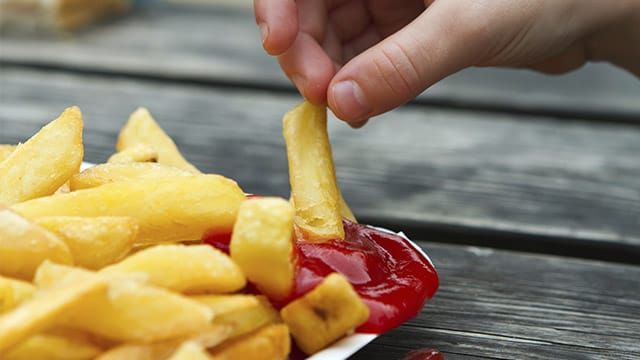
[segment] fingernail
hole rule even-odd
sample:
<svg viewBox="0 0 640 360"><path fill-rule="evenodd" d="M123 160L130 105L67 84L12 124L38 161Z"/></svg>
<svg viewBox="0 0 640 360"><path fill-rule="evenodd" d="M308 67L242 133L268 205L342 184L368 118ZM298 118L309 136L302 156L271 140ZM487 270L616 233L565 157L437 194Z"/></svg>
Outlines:
<svg viewBox="0 0 640 360"><path fill-rule="evenodd" d="M306 82L305 78L299 74L292 74L291 79L298 89L302 96L306 98L304 91Z"/></svg>
<svg viewBox="0 0 640 360"><path fill-rule="evenodd" d="M359 85L354 80L347 80L335 84L332 88L332 96L336 107L339 114L354 121L349 122L355 125L362 123L362 121L372 110L367 98Z"/></svg>
<svg viewBox="0 0 640 360"><path fill-rule="evenodd" d="M357 129L361 128L368 123L369 119L366 119L357 121L353 122L350 122L349 124L353 129Z"/></svg>
<svg viewBox="0 0 640 360"><path fill-rule="evenodd" d="M265 23L259 23L258 25L261 36L262 41L263 45L266 41L268 37L269 33L269 28L267 24Z"/></svg>

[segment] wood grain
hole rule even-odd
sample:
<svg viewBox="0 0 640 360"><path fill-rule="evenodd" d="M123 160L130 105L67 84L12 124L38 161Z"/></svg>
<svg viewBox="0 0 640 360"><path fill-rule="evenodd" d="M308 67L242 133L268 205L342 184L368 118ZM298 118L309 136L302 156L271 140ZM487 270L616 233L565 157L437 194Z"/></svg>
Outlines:
<svg viewBox="0 0 640 360"><path fill-rule="evenodd" d="M262 50L255 21L249 9L224 7L158 6L143 7L128 17L69 36L54 38L3 37L0 61L5 64L28 64L32 66L64 68L73 70L165 79L201 83L225 84L234 86L277 90L293 92L294 88L283 75L275 59L270 57ZM640 81L624 71L602 64L592 64L568 75L552 77L521 70L471 68L453 75L425 92L416 102L451 107L562 116L586 119L590 118L636 122L640 120Z"/></svg>
<svg viewBox="0 0 640 360"><path fill-rule="evenodd" d="M442 284L434 299L427 303L419 317L380 337L351 359L399 359L410 350L433 346L443 352L445 359L632 359L640 357L640 334L635 329L640 328L640 268L636 266L615 265L608 263L527 254L474 247L442 245L421 241L420 244L434 260Z"/></svg>
<svg viewBox="0 0 640 360"><path fill-rule="evenodd" d="M632 262L638 263L640 243L640 163L637 157L640 152L640 128L629 125L585 122L489 113L410 107L395 111L356 131L334 119L330 121L330 134L334 148L338 177L347 200L360 218L384 220L388 224L402 226L415 225L426 230L439 226L525 235L532 235L528 247L555 246L553 239L570 240L575 245L603 244L627 253ZM285 94L134 80L112 77L78 75L4 67L0 79L3 91L0 109L0 142L21 142L69 105L80 105L85 115L86 160L101 163L112 153L118 130L137 106L148 107L190 160L204 171L217 172L234 178L249 192L287 196L289 192L284 145L281 133L281 117L301 99ZM491 244L490 237L478 238L468 236L472 243ZM527 237L513 236L504 241L516 243ZM548 236L546 244L537 244L541 237Z"/></svg>

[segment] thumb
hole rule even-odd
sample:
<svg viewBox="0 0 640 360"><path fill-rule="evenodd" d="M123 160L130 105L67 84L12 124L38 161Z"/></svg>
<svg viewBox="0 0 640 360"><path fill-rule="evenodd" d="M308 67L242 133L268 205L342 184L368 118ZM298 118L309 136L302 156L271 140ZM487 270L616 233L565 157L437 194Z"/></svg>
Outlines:
<svg viewBox="0 0 640 360"><path fill-rule="evenodd" d="M445 6L437 7L437 2L404 28L354 58L342 67L329 84L327 97L329 106L337 117L356 127L363 125L369 117L388 111L412 99L437 81L474 63L474 48L479 49L477 45L468 45L469 30L461 30L461 23L456 21L455 12Z"/></svg>

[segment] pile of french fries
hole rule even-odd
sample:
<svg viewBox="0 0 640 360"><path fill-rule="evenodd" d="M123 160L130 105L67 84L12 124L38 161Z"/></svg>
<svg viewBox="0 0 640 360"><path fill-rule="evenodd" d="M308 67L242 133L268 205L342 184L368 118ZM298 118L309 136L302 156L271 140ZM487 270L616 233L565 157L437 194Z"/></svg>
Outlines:
<svg viewBox="0 0 640 360"><path fill-rule="evenodd" d="M21 145L0 145L0 358L8 360L61 359L286 359L291 349L291 336L302 351L312 355L367 321L369 310L343 275L331 274L313 290L278 310L269 302L287 299L295 283L294 233L301 231L310 242L344 238L342 217L353 218L338 189L326 128L326 110L304 102L284 116L284 131L289 161L292 192L291 200L269 197L248 199L236 182L219 175L203 174L180 154L175 144L144 108L134 112L119 134L115 154L106 162L79 172L83 158L82 115L77 107L69 108ZM230 256L200 241L204 233L231 234ZM245 293L248 281L263 295Z"/></svg>

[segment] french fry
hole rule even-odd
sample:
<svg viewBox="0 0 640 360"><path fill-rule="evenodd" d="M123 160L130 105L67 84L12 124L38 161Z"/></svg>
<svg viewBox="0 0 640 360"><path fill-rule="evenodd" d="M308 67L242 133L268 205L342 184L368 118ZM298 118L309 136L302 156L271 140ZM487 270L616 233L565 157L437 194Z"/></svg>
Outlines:
<svg viewBox="0 0 640 360"><path fill-rule="evenodd" d="M69 247L55 234L35 224L1 205L0 206L0 274L21 279L30 280L40 264L47 259L64 264L73 264L72 256Z"/></svg>
<svg viewBox="0 0 640 360"><path fill-rule="evenodd" d="M65 110L57 119L45 126L36 134L23 144L19 145L4 161L0 162L0 202L10 205L27 200L53 194L58 188L64 184L71 175L78 172L83 156L82 133L82 116L78 107L72 107Z"/></svg>
<svg viewBox="0 0 640 360"><path fill-rule="evenodd" d="M290 329L292 335L300 349L308 354L312 354L320 350L367 321L369 314L369 309L362 301L349 282L342 274L333 273L328 276L316 287L302 297L295 300L281 309L281 316Z"/></svg>
<svg viewBox="0 0 640 360"><path fill-rule="evenodd" d="M85 330L112 340L150 342L188 335L208 328L213 314L207 307L197 302L164 289L145 284L137 279L120 276L107 276L86 271L92 278L106 279L108 286L107 292L95 294L85 299L67 312L61 323L72 328ZM45 262L40 268L34 280L37 286L47 286L51 281L77 269Z"/></svg>
<svg viewBox="0 0 640 360"><path fill-rule="evenodd" d="M33 296L36 288L30 283L23 281L6 277L0 276L0 314L12 309Z"/></svg>
<svg viewBox="0 0 640 360"><path fill-rule="evenodd" d="M84 271L71 268L68 272L40 289L34 294L32 298L10 311L0 316L0 355L5 354L8 350L37 332L47 328L58 322L65 311L76 306L92 295L102 292L107 285L101 278L89 275ZM39 271L49 266L60 266L47 261L40 266Z"/></svg>
<svg viewBox="0 0 640 360"><path fill-rule="evenodd" d="M203 348L209 348L218 345L229 338L230 327L226 326L213 325L213 326L192 336L145 344L141 343L131 343L125 344L115 347L100 355L96 360L128 360L132 359L139 360L156 360L169 358L179 347L183 342L191 342Z"/></svg>
<svg viewBox="0 0 640 360"><path fill-rule="evenodd" d="M241 205L234 227L230 244L230 256L240 267L249 280L264 294L275 300L282 300L289 296L293 287L295 267L293 261L293 227L294 211L290 203L283 199L277 198L259 198L246 201Z"/></svg>
<svg viewBox="0 0 640 360"><path fill-rule="evenodd" d="M4 161L7 158L11 155L17 146L16 145L4 144L0 144L0 162Z"/></svg>
<svg viewBox="0 0 640 360"><path fill-rule="evenodd" d="M267 298L261 296L238 294L232 295L204 295L191 297L195 300L207 306L213 311L214 315L213 324L228 325L231 330L230 337L234 337L252 332L263 326L281 322L280 316L270 303Z"/></svg>
<svg viewBox="0 0 640 360"><path fill-rule="evenodd" d="M152 162L154 163L158 161L158 154L156 150L150 146L146 144L140 143L124 149L118 152L113 155L108 159L107 163L127 163L148 162Z"/></svg>
<svg viewBox="0 0 640 360"><path fill-rule="evenodd" d="M54 334L37 334L27 339L8 352L3 358L5 360L35 360L39 359L56 360L88 360L93 359L102 352L101 348L92 343L80 338L76 338Z"/></svg>
<svg viewBox="0 0 640 360"><path fill-rule="evenodd" d="M231 340L211 350L211 359L220 360L250 359L257 360L267 360L286 359L290 351L290 338L287 326L283 324L273 324L264 327L252 333Z"/></svg>
<svg viewBox="0 0 640 360"><path fill-rule="evenodd" d="M70 180L70 188L72 191L94 187L114 182L147 179L153 179L168 178L186 176L193 176L193 173L168 165L153 163L110 163L106 164L102 164L91 167L78 174L73 175Z"/></svg>
<svg viewBox="0 0 640 360"><path fill-rule="evenodd" d="M86 217L53 216L33 219L35 223L59 235L69 248L75 264L88 269L96 270L119 260L127 254L131 249L138 232L138 224L136 220L130 217L105 216L99 217Z"/></svg>
<svg viewBox="0 0 640 360"><path fill-rule="evenodd" d="M357 219L340 192L339 193L339 204L341 216L351 221L352 222L357 223Z"/></svg>
<svg viewBox="0 0 640 360"><path fill-rule="evenodd" d="M158 163L171 165L194 173L201 173L198 169L187 161L178 150L173 140L164 132L153 118L147 109L143 108L138 108L130 117L128 122L122 129L119 135L116 148L119 152L139 144L147 144L158 152Z"/></svg>
<svg viewBox="0 0 640 360"><path fill-rule="evenodd" d="M331 239L344 239L344 231L340 209L340 197L327 130L326 108L305 102L286 113L283 120L284 136L286 144L289 167L289 174L296 214L295 223L307 236L309 240L321 242Z"/></svg>
<svg viewBox="0 0 640 360"><path fill-rule="evenodd" d="M148 283L177 292L197 293L199 292L228 293L240 290L247 284L245 278L239 267L224 253L208 245L193 245L189 246L176 244L178 245L158 245L145 249L130 256L118 263L103 269L100 273L111 274L143 273L148 276Z"/></svg>
<svg viewBox="0 0 640 360"><path fill-rule="evenodd" d="M231 231L239 206L246 198L243 192L234 181L218 175L200 175L196 176L151 180L141 180L112 183L89 189L75 191L70 193L36 199L14 205L13 209L27 218L34 218L46 216L128 216L138 219L139 231L136 244L145 244L200 239L204 232L210 229L223 233Z"/></svg>
<svg viewBox="0 0 640 360"><path fill-rule="evenodd" d="M168 360L211 360L210 356L202 346L194 342L189 341L182 344L178 349Z"/></svg>

